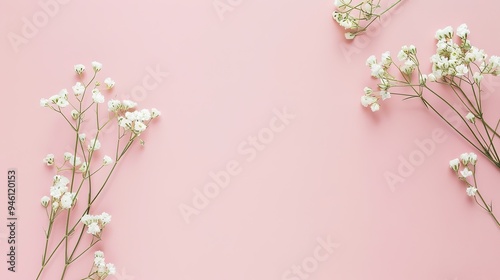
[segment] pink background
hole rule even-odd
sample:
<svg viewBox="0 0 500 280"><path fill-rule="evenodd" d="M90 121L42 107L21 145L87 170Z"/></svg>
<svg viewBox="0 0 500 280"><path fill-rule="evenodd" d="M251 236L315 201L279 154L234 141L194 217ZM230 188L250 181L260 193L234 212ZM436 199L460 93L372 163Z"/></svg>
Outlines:
<svg viewBox="0 0 500 280"><path fill-rule="evenodd" d="M97 61L103 62L102 78L110 75L117 83L114 94L140 102L142 108L156 107L164 113L145 135L146 148L134 147L118 170L96 209L113 214L113 218L98 248L105 251L107 260L117 265L118 275L108 278L122 280L159 279L194 279L279 280L293 266L310 261L319 245L317 239L331 238L338 246L307 275L309 279L329 279L486 280L499 279L500 233L488 215L473 203L446 165L449 159L471 149L417 102L401 102L395 98L375 116L359 105L359 98L365 85L374 85L363 62L370 55L389 50L395 54L402 44L415 44L423 57L432 55L435 29L466 22L471 30L471 41L491 54L499 54L496 20L500 4L493 1L475 1L473 5L459 5L454 1L408 1L397 12L387 16L384 28L351 42L345 42L342 32L331 19L333 1L227 0L233 7L219 18L211 0L183 1L129 1L65 0L26 42L16 48L8 40L8 32L21 33L24 17L30 20L43 11L38 1L4 1L0 2L1 68L3 98L0 172L15 166L19 175L18 214L18 264L16 273L8 273L4 260L7 249L5 225L0 227L0 279L34 279L40 264L46 218L38 199L48 193L52 174L40 161L48 152L63 153L68 147L68 132L58 116L39 107L38 101L74 84L73 64ZM187 225L177 209L181 203L192 205L193 189L200 189L212 180L208 173L221 171L230 160L238 161L243 171ZM442 129L446 136L404 182L390 188L384 177L385 172L397 173L400 157L406 158L418 148L414 141L430 138L435 129ZM238 145L269 126L274 110L285 108L296 117L249 161L238 150ZM495 183L500 175L480 156L480 177L483 193L499 204L500 191ZM141 94L136 90L155 67L170 74ZM80 279L91 264L87 258L71 269L69 279ZM6 218L6 192L2 190L0 197L0 216L3 225ZM59 275L56 266L45 275ZM499 91L498 82L490 90Z"/></svg>

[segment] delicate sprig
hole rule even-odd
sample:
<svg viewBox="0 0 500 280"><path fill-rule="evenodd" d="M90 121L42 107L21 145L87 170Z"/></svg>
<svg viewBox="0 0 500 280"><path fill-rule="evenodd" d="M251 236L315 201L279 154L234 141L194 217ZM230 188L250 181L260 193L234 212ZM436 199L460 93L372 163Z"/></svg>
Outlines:
<svg viewBox="0 0 500 280"><path fill-rule="evenodd" d="M40 279L45 268L59 250L64 250L64 267L62 272L61 279L65 278L68 267L87 252L101 240L103 230L111 221L111 215L104 212L99 215L91 215L92 206L107 184L117 165L136 140L143 142L139 137L148 127L150 122L162 114L156 109L135 110L137 103L129 100L109 100L107 114L102 113L99 105L105 102L106 98L100 89L101 83L95 79L103 64L94 61L92 65L94 73L89 82L78 81L72 88L73 96L69 95L68 91L64 89L47 99L41 98L40 105L54 111L62 116L75 135L74 149L70 152L65 152L60 159L53 154L49 154L42 160L47 166L55 168L56 174L53 178L49 196L45 196L39 201L46 210L48 219L48 226L45 232L45 247L43 252L41 269L36 279ZM86 279L97 279L101 280L115 273L114 265L104 263L104 256L100 257L101 253L96 252L93 268ZM106 149L102 143L103 136L101 132L109 125L115 125L118 132L114 157L107 155L101 157L96 153ZM95 113L96 134L89 140L81 124L93 120L87 117L92 108ZM54 225L62 214L66 217L62 220L65 224L65 229L62 237L59 241L52 241ZM85 190L87 195L83 210L77 207L78 196ZM100 183L91 177L101 171L106 171L104 182ZM109 77L104 80L105 90L110 90L115 86L115 82ZM86 231L91 236L91 240L83 249L79 249ZM77 63L74 67L75 72L80 76L85 70L85 66ZM71 216L76 216L77 222L72 222ZM56 246L49 246L54 242Z"/></svg>
<svg viewBox="0 0 500 280"><path fill-rule="evenodd" d="M345 38L350 40L365 32L372 23L400 3L402 0L396 1L387 8L383 10L380 4L380 0L376 1L370 0L364 0L358 3L353 3L353 0L335 0L334 4L336 8L332 15L333 19L342 27L346 30Z"/></svg>
<svg viewBox="0 0 500 280"><path fill-rule="evenodd" d="M473 197L476 203L492 217L498 227L500 227L500 223L493 212L493 204L491 203L488 204L483 197L478 188L477 180L476 175L476 171L477 155L473 153L465 153L460 155L460 158L456 158L450 161L449 164L450 168L454 171L460 181L465 185L466 189L465 188L466 193L469 197Z"/></svg>
<svg viewBox="0 0 500 280"><path fill-rule="evenodd" d="M432 72L425 75L415 45L403 46L397 55L397 59L392 58L389 52L384 52L379 62L374 55L369 57L366 64L370 69L372 77L379 80L376 90L366 86L360 103L366 107L370 107L373 112L380 110L382 101L386 100L393 95L398 95L408 99L418 98L429 109L434 112L447 124L470 144L500 168L500 158L495 145L495 140L498 136L497 130L499 121L496 125L492 125L486 120L483 108L483 97L482 81L485 75L497 76L500 72L500 57L492 56L487 60L487 54L482 50L472 45L468 38L470 32L466 25L462 24L457 28L456 32L449 26L436 32L435 38L437 39L436 52L431 58ZM443 105L454 114L454 120L444 114ZM439 85L445 88L444 92L438 92L433 85ZM458 102L460 107L456 106L453 102Z"/></svg>

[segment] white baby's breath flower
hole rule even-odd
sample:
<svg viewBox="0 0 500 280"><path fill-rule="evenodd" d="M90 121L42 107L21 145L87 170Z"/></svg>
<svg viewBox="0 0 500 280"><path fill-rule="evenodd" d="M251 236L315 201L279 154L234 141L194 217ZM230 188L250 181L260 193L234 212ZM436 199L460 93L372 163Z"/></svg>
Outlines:
<svg viewBox="0 0 500 280"><path fill-rule="evenodd" d="M460 170L460 174L462 178L466 178L473 175L473 172L466 167L461 171Z"/></svg>
<svg viewBox="0 0 500 280"><path fill-rule="evenodd" d="M377 102L377 98L372 96L364 95L361 98L361 102L362 106L367 107L371 105L376 102Z"/></svg>
<svg viewBox="0 0 500 280"><path fill-rule="evenodd" d="M121 102L118 100L109 100L108 103L108 111L112 112L116 112L120 110L121 106Z"/></svg>
<svg viewBox="0 0 500 280"><path fill-rule="evenodd" d="M54 211L57 211L59 207L59 203L56 201L55 200L52 204L52 207Z"/></svg>
<svg viewBox="0 0 500 280"><path fill-rule="evenodd" d="M106 264L107 273L105 274L110 275L115 275L116 273L116 269L114 265L115 264L109 263Z"/></svg>
<svg viewBox="0 0 500 280"><path fill-rule="evenodd" d="M60 200L61 204L61 208L64 209L70 209L73 205L73 200L76 195L77 194L73 193L66 192L61 198Z"/></svg>
<svg viewBox="0 0 500 280"><path fill-rule="evenodd" d="M109 224L111 221L112 216L105 212L103 212L100 216L99 214L99 219L100 219L103 226Z"/></svg>
<svg viewBox="0 0 500 280"><path fill-rule="evenodd" d="M379 110L380 109L380 105L378 103L374 103L372 104L371 104L370 108L372 112L375 112Z"/></svg>
<svg viewBox="0 0 500 280"><path fill-rule="evenodd" d="M153 119L159 117L161 114L161 112L155 108L152 108L151 111L151 118Z"/></svg>
<svg viewBox="0 0 500 280"><path fill-rule="evenodd" d="M384 91L380 91L380 95L383 101L384 100L389 99L391 96L390 92L383 90Z"/></svg>
<svg viewBox="0 0 500 280"><path fill-rule="evenodd" d="M376 59L375 55L372 55L368 57L366 61L366 65L370 67L374 64L376 64Z"/></svg>
<svg viewBox="0 0 500 280"><path fill-rule="evenodd" d="M93 61L92 64L92 66L95 72L97 72L101 70L102 68L102 64L96 61Z"/></svg>
<svg viewBox="0 0 500 280"><path fill-rule="evenodd" d="M86 172L88 170L88 166L87 162L83 162L80 167L79 170L79 171L84 172Z"/></svg>
<svg viewBox="0 0 500 280"><path fill-rule="evenodd" d="M95 103L103 103L105 100L104 96L101 93L98 89L94 89L93 91L92 89L92 98Z"/></svg>
<svg viewBox="0 0 500 280"><path fill-rule="evenodd" d="M469 162L473 165L475 165L477 161L477 156L476 154L471 152L470 154L469 152Z"/></svg>
<svg viewBox="0 0 500 280"><path fill-rule="evenodd" d="M80 157L76 156L76 157L72 155L70 159L69 160L70 164L74 166L77 166L81 164L81 160Z"/></svg>
<svg viewBox="0 0 500 280"><path fill-rule="evenodd" d="M357 36L353 34L355 33L350 32L346 32L344 35L347 40L351 40L355 38Z"/></svg>
<svg viewBox="0 0 500 280"><path fill-rule="evenodd" d="M84 214L86 215L82 216L81 221L83 224L88 226L93 220L93 216L88 214Z"/></svg>
<svg viewBox="0 0 500 280"><path fill-rule="evenodd" d="M375 63L370 66L371 71L371 75L374 77L378 78L382 78L384 76L385 72L384 68L380 65Z"/></svg>
<svg viewBox="0 0 500 280"><path fill-rule="evenodd" d="M432 73L430 74L428 74L427 77L429 81L434 82L437 80L436 76Z"/></svg>
<svg viewBox="0 0 500 280"><path fill-rule="evenodd" d="M479 84L482 80L483 79L483 75L481 73L477 72L476 71L473 75L474 81Z"/></svg>
<svg viewBox="0 0 500 280"><path fill-rule="evenodd" d="M385 51L387 52L382 53L381 58L381 64L385 67L389 67L392 62L391 56L389 51Z"/></svg>
<svg viewBox="0 0 500 280"><path fill-rule="evenodd" d="M48 205L51 199L49 199L51 198L47 196L43 196L41 199L41 205L46 208Z"/></svg>
<svg viewBox="0 0 500 280"><path fill-rule="evenodd" d="M96 222L93 222L88 225L87 233L94 235L96 235L101 232L101 228L99 226Z"/></svg>
<svg viewBox="0 0 500 280"><path fill-rule="evenodd" d="M45 158L44 157L43 161L47 166L52 166L54 164L55 158L53 154L47 154Z"/></svg>
<svg viewBox="0 0 500 280"><path fill-rule="evenodd" d="M80 141L83 142L85 142L86 138L86 134L84 133L80 133L78 136Z"/></svg>
<svg viewBox="0 0 500 280"><path fill-rule="evenodd" d="M106 155L106 156L103 157L103 165L108 165L112 163L113 162L112 158Z"/></svg>
<svg viewBox="0 0 500 280"><path fill-rule="evenodd" d="M475 115L473 113L469 112L466 116L466 119L470 121L471 123L475 123Z"/></svg>
<svg viewBox="0 0 500 280"><path fill-rule="evenodd" d="M74 69L77 74L80 74L84 72L85 68L86 67L82 64L76 64L75 66L74 64Z"/></svg>
<svg viewBox="0 0 500 280"><path fill-rule="evenodd" d="M460 159L463 165L467 165L469 162L469 153L463 153L460 155Z"/></svg>
<svg viewBox="0 0 500 280"><path fill-rule="evenodd" d="M77 82L72 88L75 95L76 96L78 96L84 93L85 89L84 85L82 84L80 83L82 82Z"/></svg>
<svg viewBox="0 0 500 280"><path fill-rule="evenodd" d="M63 154L64 158L65 161L69 161L73 156L70 152L66 152Z"/></svg>
<svg viewBox="0 0 500 280"><path fill-rule="evenodd" d="M40 100L40 106L43 107L48 107L49 101L48 99L42 98Z"/></svg>
<svg viewBox="0 0 500 280"><path fill-rule="evenodd" d="M123 100L122 103L122 107L125 111L126 110L136 107L134 106L137 106L137 103L130 100Z"/></svg>
<svg viewBox="0 0 500 280"><path fill-rule="evenodd" d="M147 126L142 122L140 121L136 121L134 125L134 132L137 134L139 134L145 130L146 130Z"/></svg>
<svg viewBox="0 0 500 280"><path fill-rule="evenodd" d="M132 122L126 118L120 116L118 119L118 123L120 127L125 128L123 129L128 130L132 128Z"/></svg>
<svg viewBox="0 0 500 280"><path fill-rule="evenodd" d="M101 251L97 251L94 253L94 257L96 258L100 257L98 258L103 258L104 260L104 253Z"/></svg>
<svg viewBox="0 0 500 280"><path fill-rule="evenodd" d="M468 71L469 71L467 66L463 64L461 64L455 67L456 75L458 76L462 76L468 73Z"/></svg>
<svg viewBox="0 0 500 280"><path fill-rule="evenodd" d="M142 121L149 121L152 117L150 111L147 109L142 109L139 113L138 119Z"/></svg>
<svg viewBox="0 0 500 280"><path fill-rule="evenodd" d="M463 39L465 39L470 32L466 24L462 24L457 28L456 32L457 36Z"/></svg>
<svg viewBox="0 0 500 280"><path fill-rule="evenodd" d="M476 194L478 190L476 187L470 186L466 189L466 191L467 195L471 197L476 195Z"/></svg>
<svg viewBox="0 0 500 280"><path fill-rule="evenodd" d="M104 82L107 88L110 89L114 87L115 83L115 81L113 80L109 77L105 79Z"/></svg>
<svg viewBox="0 0 500 280"><path fill-rule="evenodd" d="M420 84L425 84L428 78L428 76L424 74L423 74L419 76L419 80Z"/></svg>
<svg viewBox="0 0 500 280"><path fill-rule="evenodd" d="M56 104L57 105L62 108L63 108L69 105L69 103L66 99L62 98L58 98L60 99L57 99Z"/></svg>
<svg viewBox="0 0 500 280"><path fill-rule="evenodd" d="M78 119L79 115L80 115L78 111L74 109L73 109L70 114L71 114L71 115L74 120Z"/></svg>
<svg viewBox="0 0 500 280"><path fill-rule="evenodd" d="M96 151L94 150L99 150L101 148L101 144L99 140L94 138L95 139L91 139L89 145L88 144L88 149L89 151L93 150Z"/></svg>
<svg viewBox="0 0 500 280"><path fill-rule="evenodd" d="M456 159L450 160L449 164L451 169L455 171L456 173L459 169L460 165L460 160L458 158L454 158Z"/></svg>

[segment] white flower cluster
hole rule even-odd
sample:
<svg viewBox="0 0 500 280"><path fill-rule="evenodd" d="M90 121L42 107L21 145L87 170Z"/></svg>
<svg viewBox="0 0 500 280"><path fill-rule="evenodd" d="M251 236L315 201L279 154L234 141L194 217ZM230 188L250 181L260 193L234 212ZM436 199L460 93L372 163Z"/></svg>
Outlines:
<svg viewBox="0 0 500 280"><path fill-rule="evenodd" d="M65 152L63 155L64 161L63 166L68 163L73 167L79 167L78 171L86 172L88 168L88 162L82 162L81 157L75 156L69 152ZM90 140L90 142L88 146L88 150L91 151L99 150L101 147L101 143L95 138ZM55 156L52 154L48 154L42 161L48 166L53 166L55 163ZM113 163L113 159L109 155L105 155L102 160L102 165L106 166ZM80 142L85 142L86 137L87 136L83 133L79 135Z"/></svg>
<svg viewBox="0 0 500 280"><path fill-rule="evenodd" d="M354 39L357 34L363 31L360 25L360 21L367 21L371 19L375 16L375 10L381 7L377 4L373 4L373 0L365 0L357 4L353 4L351 0L335 0L334 4L336 8L332 15L333 19L342 27L347 31L345 34L346 39Z"/></svg>
<svg viewBox="0 0 500 280"><path fill-rule="evenodd" d="M389 67L394 63L391 57L390 52L384 52L381 56L380 61L377 61L376 57L373 55L368 58L365 64L370 68L372 77L377 78L381 81L378 86L379 90L375 91L369 87L364 87L364 94L361 98L361 104L365 107L370 107L373 112L378 111L380 108L379 100L385 100L391 97L389 90L391 83L392 78L388 72ZM415 52L416 54L416 50L412 45L410 48L406 47L407 54ZM409 59L405 59L408 61Z"/></svg>
<svg viewBox="0 0 500 280"><path fill-rule="evenodd" d="M45 107L49 107L55 109L56 107L61 108L67 107L70 103L68 99L68 89L62 89L58 94L54 95L47 99L43 98L40 101L40 106ZM78 98L82 96L85 92L87 88L85 85L78 81L72 88L75 97ZM105 103L105 98L97 87L92 90L92 98L93 102L98 103ZM75 64L74 67L75 72L79 75L85 71L85 66L82 64ZM107 89L113 88L116 82L109 77L104 80ZM102 68L102 64L97 61L92 62L92 67L97 74ZM70 113L73 119L77 119L81 112L76 111L78 110L74 110Z"/></svg>
<svg viewBox="0 0 500 280"><path fill-rule="evenodd" d="M131 130L134 134L139 135L146 130L148 122L158 117L161 115L161 112L155 108L153 108L150 110L146 109L130 111L130 110L135 108L138 104L134 102L129 100L118 101L120 100L109 100L108 103L108 111L113 112L117 115L118 125L125 130Z"/></svg>
<svg viewBox="0 0 500 280"><path fill-rule="evenodd" d="M52 209L56 212L61 209L64 210L71 209L75 205L76 201L76 193L72 193L67 190L69 190L68 185L71 181L69 179L61 175L55 175L53 178L53 182L50 188L50 196L45 196L41 198L41 203L43 207L48 207L51 202L52 204Z"/></svg>
<svg viewBox="0 0 500 280"><path fill-rule="evenodd" d="M456 173L459 179L467 183L467 187L466 192L468 196L475 196L477 192L477 188L473 186L469 183L467 178L474 175L473 170L477 162L477 155L473 153L463 153L457 158L450 160L449 165L452 170Z"/></svg>
<svg viewBox="0 0 500 280"><path fill-rule="evenodd" d="M104 279L109 275L113 275L116 273L116 269L114 265L111 263L107 263L105 262L104 253L101 251L96 251L94 255L94 266L96 270L97 275L101 278L98 279Z"/></svg>
<svg viewBox="0 0 500 280"><path fill-rule="evenodd" d="M431 58L432 68L432 72L428 74L418 74L419 81L418 85L423 86L428 82L435 82L440 81L444 78L451 80L464 78L471 83L480 84L484 74L489 74L496 75L500 74L500 57L496 56L492 56L486 61L487 56L484 51L472 46L468 38L470 32L466 24L462 24L457 28L456 32L449 26L436 32L435 38L437 39L436 52ZM365 107L370 107L373 112L378 111L380 107L379 101L387 99L390 95L386 92L392 87L401 86L401 83L395 82L398 80L389 71L390 66L394 66L399 70L396 72L405 75L410 81L418 66L417 50L414 45L406 46L402 47L397 56L400 65L396 65L388 52L383 53L379 63L373 55L368 58L366 63L371 72L371 76L380 80L378 86L380 90L376 92L370 88L364 88L364 94L361 98L361 104ZM473 113L469 112L465 118L471 122L474 123L476 117ZM455 38L455 33L458 39Z"/></svg>
<svg viewBox="0 0 500 280"><path fill-rule="evenodd" d="M95 236L99 236L101 232L105 227L106 225L110 223L111 219L111 215L105 212L101 213L103 214L97 215L92 215L86 214L81 218L81 222L88 227L86 232Z"/></svg>
<svg viewBox="0 0 500 280"><path fill-rule="evenodd" d="M438 41L436 45L437 49L436 53L431 57L432 67L432 73L428 77L433 81L437 80L443 77L463 76L472 73L472 78L476 83L480 83L484 74L489 74L498 75L500 72L500 57L492 56L486 61L487 55L483 50L471 45L468 36L470 32L466 24L462 24L457 28L456 33L450 25L443 29L439 29L436 33L435 37ZM458 39L456 41L454 37L455 33Z"/></svg>

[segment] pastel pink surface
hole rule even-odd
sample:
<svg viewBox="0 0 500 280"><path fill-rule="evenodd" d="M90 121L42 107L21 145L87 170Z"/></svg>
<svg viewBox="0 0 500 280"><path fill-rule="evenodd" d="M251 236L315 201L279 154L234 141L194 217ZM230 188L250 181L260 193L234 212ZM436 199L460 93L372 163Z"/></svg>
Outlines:
<svg viewBox="0 0 500 280"><path fill-rule="evenodd" d="M24 17L29 18L43 10L37 2L4 2L0 4L1 32L1 52L4 107L1 114L5 124L0 144L2 173L13 166L19 173L18 217L18 264L16 273L7 272L5 261L0 267L0 279L34 279L40 264L47 218L38 200L48 193L52 174L40 161L49 152L60 154L70 147L70 133L60 117L38 106L38 101L74 84L73 64L97 61L103 62L102 78L111 76L117 83L112 95L137 100L143 108L156 107L162 111L161 119L146 132L145 147L134 147L117 171L95 210L113 214L113 220L98 247L106 253L106 259L117 266L118 274L109 279L239 279L283 279L287 271L315 256L318 240L331 238L338 246L307 275L311 279L430 279L499 279L496 260L500 257L500 233L488 215L471 202L446 165L450 159L471 149L417 102L402 102L396 98L375 115L360 106L359 99L364 86L374 84L364 63L369 55L389 50L395 54L403 44L415 44L422 55L429 56L433 53L435 29L468 23L472 42L494 55L500 40L492 23L500 4L481 0L475 5L456 5L456 1L408 1L386 19L383 30L348 43L332 19L333 3L329 1L219 1L233 3L233 8L219 17L212 1L67 1L16 51L7 38L9 32L21 33ZM212 180L209 173L223 171L230 160L238 162L242 171L187 224L178 210L181 204L191 205L195 189L200 190ZM436 129L441 129L446 137L403 182L390 189L383 175L387 172L397 172L401 157L406 158L419 147L414 142L430 138ZM238 146L268 127L277 113L285 108L295 117L252 159L238 151ZM500 194L494 183L499 174L480 156L481 172L485 195L494 201ZM90 268L91 260L87 257L71 268L69 279L80 279ZM156 84L143 92L137 89L154 71L164 73L149 81ZM7 249L6 226L1 226L0 249L4 260ZM6 219L6 194L0 195L0 218ZM48 270L46 279L59 279L58 265ZM498 104L498 98L492 97L491 104Z"/></svg>

